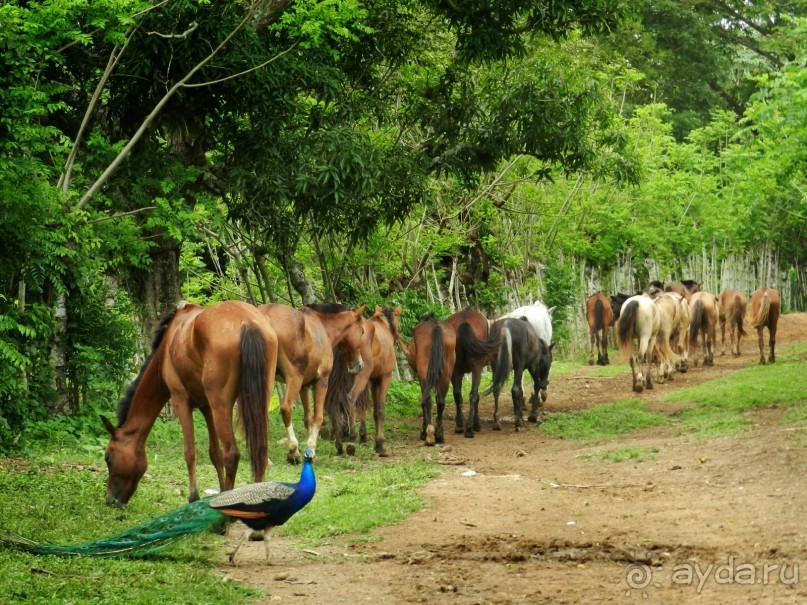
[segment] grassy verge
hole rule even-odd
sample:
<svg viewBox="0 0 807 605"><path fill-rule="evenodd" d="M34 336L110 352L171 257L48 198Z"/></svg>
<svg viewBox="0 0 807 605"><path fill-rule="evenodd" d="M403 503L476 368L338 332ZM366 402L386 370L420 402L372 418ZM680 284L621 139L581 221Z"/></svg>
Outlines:
<svg viewBox="0 0 807 605"><path fill-rule="evenodd" d="M611 403L607 403L579 411L553 414L544 422L537 429L554 436L572 439L597 439L630 433L640 429L670 423L669 419L664 415L649 411L643 401L635 400L624 400Z"/></svg>
<svg viewBox="0 0 807 605"><path fill-rule="evenodd" d="M641 461L646 459L655 460L656 456L661 450L657 448L646 448L628 447L624 448L611 449L587 454L578 455L578 458L587 460L592 459L602 460L614 462L633 461Z"/></svg>
<svg viewBox="0 0 807 605"><path fill-rule="evenodd" d="M803 360L807 351L806 342L781 348L776 364L751 366L725 377L696 386L668 393L664 398L664 402L692 404L681 412L681 426L691 430L697 437L710 437L733 434L747 429L751 423L746 414L752 410L773 407L790 409L783 422L789 423L807 423L807 394L804 388L805 365Z"/></svg>
<svg viewBox="0 0 807 605"><path fill-rule="evenodd" d="M187 479L180 430L176 423L158 422L148 441L149 469L127 509L109 509L104 503L106 471L103 461L104 438L86 437L73 444L29 449L23 458L0 459L0 533L14 532L36 540L62 544L91 540L122 530L183 505L187 500ZM0 601L39 604L70 603L137 604L142 603L179 604L237 604L253 602L262 594L235 583L223 581L214 567L224 562L226 549L222 537L213 533L187 538L165 553L143 560L61 559L0 550ZM322 544L339 534L356 534L356 540L371 539L371 529L400 520L423 505L415 489L434 477L438 468L415 457L379 460L370 445L360 446L356 456L337 458L331 442L320 440L315 468L319 485L314 501L286 525L272 533L297 538L297 547ZM272 480L296 481L301 469L285 463L285 432L276 412L271 417L270 457L274 463L267 475ZM217 488L216 476L207 458L206 430L197 418L197 447L199 454L199 490ZM237 486L251 481L248 463L242 459ZM404 435L393 428L387 430L388 445L393 449ZM301 410L295 410L295 424L299 436L306 435L299 418Z"/></svg>

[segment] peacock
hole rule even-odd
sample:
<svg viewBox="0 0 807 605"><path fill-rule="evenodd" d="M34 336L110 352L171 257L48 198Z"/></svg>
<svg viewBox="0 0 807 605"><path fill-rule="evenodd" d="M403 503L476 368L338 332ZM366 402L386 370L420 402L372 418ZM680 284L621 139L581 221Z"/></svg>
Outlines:
<svg viewBox="0 0 807 605"><path fill-rule="evenodd" d="M200 533L213 528L229 519L239 519L249 528L229 556L230 563L235 565L235 554L251 530L260 531L282 525L310 502L316 492L316 482L313 466L314 453L310 449L305 451L302 471L298 483L289 483L272 481L251 484L195 501L157 518L143 523L114 535L84 543L68 545L56 545L39 543L21 536L11 537L0 537L0 546L42 555L50 555L66 557L142 557L159 552L169 547L176 541L188 535Z"/></svg>

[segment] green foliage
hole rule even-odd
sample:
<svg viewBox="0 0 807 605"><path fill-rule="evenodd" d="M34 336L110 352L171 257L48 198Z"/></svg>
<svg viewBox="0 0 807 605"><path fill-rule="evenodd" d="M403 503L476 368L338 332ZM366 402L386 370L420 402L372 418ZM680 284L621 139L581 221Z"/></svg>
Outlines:
<svg viewBox="0 0 807 605"><path fill-rule="evenodd" d="M570 268L561 264L550 264L546 270L544 303L550 308L555 307L552 313L553 339L562 343L568 340L570 336L567 319L571 313L575 312L575 304L577 297L578 281Z"/></svg>
<svg viewBox="0 0 807 605"><path fill-rule="evenodd" d="M589 454L580 455L579 458L586 459L599 459L616 463L630 460L635 461L642 461L646 459L655 460L657 455L660 451L658 448L645 448L629 447L625 448L611 449Z"/></svg>
<svg viewBox="0 0 807 605"><path fill-rule="evenodd" d="M570 412L553 414L544 422L538 426L539 430L553 436L572 439L600 439L630 433L645 428L662 425L669 423L669 419L662 415L648 410L644 402L636 400L625 400L612 403L602 404L576 412Z"/></svg>

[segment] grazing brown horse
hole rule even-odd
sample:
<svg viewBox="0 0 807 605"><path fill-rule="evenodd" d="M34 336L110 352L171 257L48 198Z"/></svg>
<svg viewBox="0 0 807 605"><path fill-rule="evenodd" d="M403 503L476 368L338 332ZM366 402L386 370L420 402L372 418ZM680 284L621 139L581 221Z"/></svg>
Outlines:
<svg viewBox="0 0 807 605"><path fill-rule="evenodd" d="M589 328L590 342L590 350L588 360L588 365L593 365L595 348L597 352L597 364L603 366L609 364L607 342L608 344L608 330L613 318L613 313L610 300L603 293L599 292L589 297L586 303L586 317Z"/></svg>
<svg viewBox="0 0 807 605"><path fill-rule="evenodd" d="M741 292L733 290L724 290L720 295L718 300L719 304L719 320L721 328L722 344L722 350L721 355L725 355L725 347L726 325L728 323L730 334L730 343L731 351L734 356L740 356L740 338L747 335L743 327L743 323L747 305L745 296ZM735 331L736 333L736 346L735 343Z"/></svg>
<svg viewBox="0 0 807 605"><path fill-rule="evenodd" d="M444 432L442 424L442 417L445 406L445 401L456 358L456 332L452 325L438 320L433 317L429 317L414 328L413 335L407 349L407 359L410 366L417 374L421 388L422 428L420 438L428 446L432 446L436 443L444 443ZM432 423L432 390L434 390L437 407L437 428Z"/></svg>
<svg viewBox="0 0 807 605"><path fill-rule="evenodd" d="M339 305L314 305L301 309L275 303L259 306L259 311L270 319L278 338L277 379L286 383L286 390L281 406L281 415L287 431L288 441L287 461L298 465L301 460L299 445L292 422L292 410L295 397L299 394L303 405L305 426L308 433L307 448L315 452L319 433L324 417L324 401L333 364L333 348L338 346L348 360L348 372L355 374L362 370L364 363L359 352L364 331L362 314L365 307L353 309ZM314 405L312 412L308 387L313 387Z"/></svg>
<svg viewBox="0 0 807 605"><path fill-rule="evenodd" d="M456 409L455 433L464 432L465 438L473 438L474 434L482 429L478 413L479 397L479 387L483 370L500 349L500 336L490 336L490 328L487 318L478 311L467 309L450 316L445 322L456 330L456 356L451 379L453 396ZM463 376L471 372L472 382L469 397L468 415L464 423L462 409L463 401L462 388Z"/></svg>
<svg viewBox="0 0 807 605"><path fill-rule="evenodd" d="M693 361L694 366L698 367L698 337L700 334L703 350L703 366L712 366L714 362L714 350L716 342L716 330L719 314L717 299L713 294L699 291L691 295L689 302L691 315L690 319L689 340L690 350L689 354Z"/></svg>
<svg viewBox="0 0 807 605"><path fill-rule="evenodd" d="M775 363L775 340L778 321L780 313L780 296L776 289L764 287L751 292L751 307L749 315L749 322L757 330L760 354L760 363L765 364L763 333L764 328L767 327L769 332L769 351L768 363Z"/></svg>
<svg viewBox="0 0 807 605"><path fill-rule="evenodd" d="M239 400L238 411L245 431L254 481L263 481L267 462L268 399L273 389L278 348L277 337L268 320L251 305L236 301L227 301L206 308L186 303L165 317L155 332L150 356L118 405L118 427L102 416L103 423L111 437L105 456L109 472L106 494L107 504L122 506L132 497L147 467L145 442L160 412L170 397L182 428L185 457L189 474L189 501L199 500L196 473L196 457L192 412L198 408L205 418L209 436L209 455L217 472L221 491L233 489L240 456L233 431L232 412L235 401Z"/></svg>
<svg viewBox="0 0 807 605"><path fill-rule="evenodd" d="M334 349L334 364L325 404L332 422L337 453L342 454L342 416L346 417L348 438L347 450L350 455L355 451L355 416L357 411L360 425L359 437L362 444L367 442L366 411L368 404L368 390L371 391L376 432L375 439L375 451L379 456L386 457L384 429L386 398L396 364L395 347L396 341L404 352L408 348L400 335L398 319L402 311L400 305L396 309L376 307L373 317L365 321L365 329L361 349L361 356L365 363L364 368L354 377L347 372L344 357L338 350Z"/></svg>

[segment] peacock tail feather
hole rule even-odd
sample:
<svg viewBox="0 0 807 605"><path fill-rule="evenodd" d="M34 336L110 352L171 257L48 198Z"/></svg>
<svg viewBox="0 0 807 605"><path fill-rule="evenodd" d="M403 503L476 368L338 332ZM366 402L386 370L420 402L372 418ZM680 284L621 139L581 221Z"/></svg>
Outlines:
<svg viewBox="0 0 807 605"><path fill-rule="evenodd" d="M209 507L209 497L186 505L166 514L110 536L78 544L58 545L39 543L21 536L0 536L0 546L37 554L67 557L81 556L86 557L143 557L160 551L177 540L189 535L203 532L226 520L226 515Z"/></svg>

